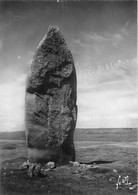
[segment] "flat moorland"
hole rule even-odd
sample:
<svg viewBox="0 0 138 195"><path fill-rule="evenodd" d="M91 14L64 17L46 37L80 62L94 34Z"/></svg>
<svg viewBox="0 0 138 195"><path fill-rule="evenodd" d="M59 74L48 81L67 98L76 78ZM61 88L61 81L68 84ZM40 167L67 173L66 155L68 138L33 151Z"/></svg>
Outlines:
<svg viewBox="0 0 138 195"><path fill-rule="evenodd" d="M77 129L74 136L76 152L76 161L85 163L89 163L93 164L95 161L95 165L90 169L82 169L78 167L67 165L57 167L51 171L48 172L47 176L43 178L39 177L32 178L28 176L26 170L23 171L19 169L20 165L27 160L27 151L23 131L21 136L19 132L11 136L7 132L6 137L3 132L3 136L0 142L0 158L1 170L0 183L1 195L21 195L30 194L32 195L37 194L74 195L80 194L87 195L126 195L137 194L137 188L130 190L128 185L121 184L117 190L116 185L119 175L121 176L120 182L123 177L129 176L129 182L133 184L137 183L137 129ZM16 135L20 136L15 138Z"/></svg>

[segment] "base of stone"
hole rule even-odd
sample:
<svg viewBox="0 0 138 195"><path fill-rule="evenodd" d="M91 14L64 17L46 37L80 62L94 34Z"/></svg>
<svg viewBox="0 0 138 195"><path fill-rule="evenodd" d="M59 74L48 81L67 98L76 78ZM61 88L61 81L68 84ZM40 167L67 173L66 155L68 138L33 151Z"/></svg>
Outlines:
<svg viewBox="0 0 138 195"><path fill-rule="evenodd" d="M28 148L28 157L29 161L33 163L33 162L42 163L54 162L58 164L68 164L70 160L71 161L74 161L73 157L70 155L68 155L61 151L56 151L48 149L40 149L32 148Z"/></svg>

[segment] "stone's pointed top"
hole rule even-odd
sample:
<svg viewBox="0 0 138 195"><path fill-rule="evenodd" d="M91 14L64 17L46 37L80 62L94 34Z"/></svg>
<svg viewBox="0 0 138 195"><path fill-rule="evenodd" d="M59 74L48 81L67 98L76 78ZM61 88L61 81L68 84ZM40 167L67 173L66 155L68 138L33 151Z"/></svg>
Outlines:
<svg viewBox="0 0 138 195"><path fill-rule="evenodd" d="M54 32L59 31L59 28L57 26L53 26L49 25L48 30L48 34L50 32Z"/></svg>
<svg viewBox="0 0 138 195"><path fill-rule="evenodd" d="M62 34L57 26L53 26L49 25L48 30L44 37L43 38L40 42L37 48L38 49L43 46L49 48L50 46L50 48L61 45L66 45L65 40Z"/></svg>

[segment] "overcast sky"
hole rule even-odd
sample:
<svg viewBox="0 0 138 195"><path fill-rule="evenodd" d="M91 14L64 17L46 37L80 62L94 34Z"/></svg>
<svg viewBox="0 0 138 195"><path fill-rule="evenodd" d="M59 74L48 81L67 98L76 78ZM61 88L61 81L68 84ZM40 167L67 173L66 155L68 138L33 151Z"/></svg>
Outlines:
<svg viewBox="0 0 138 195"><path fill-rule="evenodd" d="M94 1L90 3L73 2L71 3L58 3L34 2L0 2L0 131L23 130L24 120L24 110L25 82L26 74L29 69L29 63L38 44L43 37L47 30L49 25L56 25L60 28L73 55L77 73L77 92L78 116L77 127L82 128L136 127L137 115L137 93L136 89L137 63L136 57L137 37L137 8L136 1L113 1Z"/></svg>

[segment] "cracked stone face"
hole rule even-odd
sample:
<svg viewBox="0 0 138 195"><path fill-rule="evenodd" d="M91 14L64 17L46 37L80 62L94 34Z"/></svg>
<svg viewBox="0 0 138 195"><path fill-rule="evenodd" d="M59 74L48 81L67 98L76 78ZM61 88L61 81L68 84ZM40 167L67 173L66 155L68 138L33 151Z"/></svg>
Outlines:
<svg viewBox="0 0 138 195"><path fill-rule="evenodd" d="M31 162L47 162L52 161L60 163L65 163L75 160L75 151L73 139L74 132L76 124L77 117L76 94L76 87L77 83L76 78L76 73L73 58L71 53L66 44L63 36L57 27L49 27L49 28L47 33L39 44L35 52L31 63L30 70L28 73L26 83L25 111L26 136L28 151L28 157Z"/></svg>

